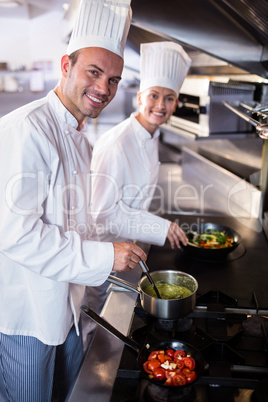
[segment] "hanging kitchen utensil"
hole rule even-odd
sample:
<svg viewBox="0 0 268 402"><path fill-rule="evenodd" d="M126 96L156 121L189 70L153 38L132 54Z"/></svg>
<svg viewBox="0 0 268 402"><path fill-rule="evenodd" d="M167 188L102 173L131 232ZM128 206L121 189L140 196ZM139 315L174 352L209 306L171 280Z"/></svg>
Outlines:
<svg viewBox="0 0 268 402"><path fill-rule="evenodd" d="M264 124L242 112L237 106L232 105L225 101L223 101L224 106L225 106L231 110L236 114L251 124L256 128L256 131L260 138L264 139L268 139L268 124L266 123ZM246 105L240 102L240 106L242 106L247 109L251 111L251 113L256 113L260 115L265 116L267 119L268 115L267 114L268 106L265 107L251 108Z"/></svg>

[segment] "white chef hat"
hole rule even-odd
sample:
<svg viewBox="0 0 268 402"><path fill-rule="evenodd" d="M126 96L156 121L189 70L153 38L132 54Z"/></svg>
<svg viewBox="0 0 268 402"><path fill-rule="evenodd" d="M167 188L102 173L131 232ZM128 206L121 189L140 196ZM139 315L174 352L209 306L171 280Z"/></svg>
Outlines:
<svg viewBox="0 0 268 402"><path fill-rule="evenodd" d="M130 25L132 15L132 11L130 5L131 0L81 0L75 24L67 50L68 55L79 49L89 47L101 47L119 55L119 56L123 58L124 49Z"/></svg>
<svg viewBox="0 0 268 402"><path fill-rule="evenodd" d="M140 71L140 91L144 91L144 90L154 86L158 86L174 90L178 95L181 87L190 67L191 60L180 44L172 42L154 42L150 43L141 44Z"/></svg>

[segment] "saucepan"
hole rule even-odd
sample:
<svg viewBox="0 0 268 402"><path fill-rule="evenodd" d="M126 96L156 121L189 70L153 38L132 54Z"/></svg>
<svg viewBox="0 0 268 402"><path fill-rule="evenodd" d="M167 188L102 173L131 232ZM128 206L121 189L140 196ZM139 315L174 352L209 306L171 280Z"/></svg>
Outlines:
<svg viewBox="0 0 268 402"><path fill-rule="evenodd" d="M192 242L196 232L190 231L186 233L188 240L187 247L182 244L182 248L190 255L198 258L209 259L216 259L225 258L228 254L232 252L237 248L240 243L241 239L240 235L234 230L228 227L219 224L213 223L204 223L198 231L198 235L206 234L208 230L212 232L217 231L221 233L224 233L230 237L232 242L230 246L221 248L206 248L200 247Z"/></svg>
<svg viewBox="0 0 268 402"><path fill-rule="evenodd" d="M181 350L185 351L186 355L193 358L195 361L195 367L196 379L190 383L186 383L185 385L176 386L176 388L180 388L192 384L199 379L203 372L205 367L205 361L202 354L195 348L189 344L182 342L178 340L170 340L172 339L158 341L156 340L152 342L140 345L132 338L125 336L104 319L97 314L88 307L89 306L84 305L80 307L81 311L98 324L102 326L106 330L114 336L124 342L128 346L134 350L138 353L137 362L139 369L143 375L151 382L158 385L165 387L171 387L174 389L175 385L166 385L162 382L153 378L149 378L143 366L148 359L151 352L159 350L165 350L170 349L177 350Z"/></svg>
<svg viewBox="0 0 268 402"><path fill-rule="evenodd" d="M189 290L190 294L186 297L181 298L165 299L164 298L160 299L149 295L145 290L147 290L150 283L147 277L143 276L139 282L137 287L132 284L111 275L108 277L107 281L139 294L142 308L150 314L158 318L169 320L181 318L192 312L195 306L196 300L196 294L198 287L197 280L189 274L179 271L168 270L152 271L151 275L156 285L163 283L176 285Z"/></svg>

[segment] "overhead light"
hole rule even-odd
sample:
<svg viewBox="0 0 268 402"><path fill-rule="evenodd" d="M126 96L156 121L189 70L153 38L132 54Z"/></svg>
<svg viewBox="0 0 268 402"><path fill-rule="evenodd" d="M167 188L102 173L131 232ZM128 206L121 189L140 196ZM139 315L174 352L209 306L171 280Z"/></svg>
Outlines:
<svg viewBox="0 0 268 402"><path fill-rule="evenodd" d="M63 3L62 6L65 12L66 11L67 12L70 6L68 3Z"/></svg>
<svg viewBox="0 0 268 402"><path fill-rule="evenodd" d="M17 1L1 0L0 1L0 7L4 7L11 8L17 7L21 5L21 3Z"/></svg>

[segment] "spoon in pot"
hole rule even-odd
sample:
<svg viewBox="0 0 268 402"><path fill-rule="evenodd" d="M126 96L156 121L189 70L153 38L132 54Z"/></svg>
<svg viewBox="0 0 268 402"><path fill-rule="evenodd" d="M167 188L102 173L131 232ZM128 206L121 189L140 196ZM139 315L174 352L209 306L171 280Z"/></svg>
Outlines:
<svg viewBox="0 0 268 402"><path fill-rule="evenodd" d="M162 298L151 276L149 272L149 269L147 265L144 261L140 260L139 263L139 264L143 271L146 275L148 279L153 287L154 290L156 294L159 299L163 299ZM125 241L128 243L131 243L131 241L129 240Z"/></svg>
<svg viewBox="0 0 268 402"><path fill-rule="evenodd" d="M150 282L153 287L156 294L159 299L163 299L162 298L152 278L149 272L149 269L147 265L144 261L140 260L139 263L139 264L143 271L146 275Z"/></svg>

